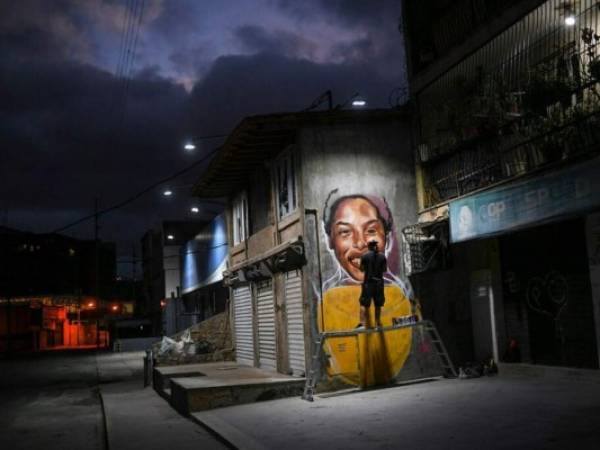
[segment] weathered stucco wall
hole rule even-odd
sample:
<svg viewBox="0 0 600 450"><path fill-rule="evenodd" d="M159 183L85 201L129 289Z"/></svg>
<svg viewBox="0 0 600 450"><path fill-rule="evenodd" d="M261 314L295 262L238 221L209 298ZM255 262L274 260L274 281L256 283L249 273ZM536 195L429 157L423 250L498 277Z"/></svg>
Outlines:
<svg viewBox="0 0 600 450"><path fill-rule="evenodd" d="M417 210L413 161L408 124L397 117L393 120L341 125L316 126L303 129L299 134L298 145L302 153L302 182L303 204L306 211L304 234L307 248L308 268L307 292L312 294L310 313L312 331L353 329L359 321L359 303L362 275L357 266L361 255L365 253L367 242L374 239L387 256L389 269L385 276L385 292L386 302L382 310L383 326L391 325L393 318L411 314L416 310L409 300L409 288L405 283L401 261L401 231L403 227L416 222ZM367 385L384 383L397 374L404 365L413 345L412 331L403 330L390 333L337 339L325 344L329 364L326 371L333 378L340 378L344 383ZM374 326L373 307L369 323ZM309 210L316 210L316 216Z"/></svg>

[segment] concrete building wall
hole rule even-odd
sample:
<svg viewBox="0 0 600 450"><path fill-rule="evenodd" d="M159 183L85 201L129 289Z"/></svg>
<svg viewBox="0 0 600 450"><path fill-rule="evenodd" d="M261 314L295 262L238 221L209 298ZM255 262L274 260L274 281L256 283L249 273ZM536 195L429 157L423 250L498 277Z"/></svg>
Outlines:
<svg viewBox="0 0 600 450"><path fill-rule="evenodd" d="M598 353L598 359L600 362L600 213L596 213L587 216L586 221L586 233L587 253L589 264L591 286L595 328L596 338Z"/></svg>
<svg viewBox="0 0 600 450"><path fill-rule="evenodd" d="M417 213L413 159L410 141L409 123L397 117L368 123L306 127L300 132L297 145L301 148L302 168L302 205L305 209L305 238L308 260L306 290L309 300L308 311L312 333L325 330L345 330L354 328L359 321L359 300L362 276L357 266L369 240L377 239L388 260L385 289L386 303L382 311L382 325L391 325L393 318L411 314L415 310L409 301L410 289L403 276L401 248L401 229L416 221ZM360 352L355 338L339 338L325 344L325 350L329 355L328 375L346 383L368 385L382 383L399 372L409 355L412 343L412 331L394 331L384 338L370 335L358 345L363 346ZM357 364L365 369L358 380ZM346 225L334 225L341 221ZM374 325L374 317L368 320Z"/></svg>
<svg viewBox="0 0 600 450"><path fill-rule="evenodd" d="M181 246L179 245L164 246L163 266L165 282L164 289L164 298L177 297L178 295L178 289L180 286L180 252Z"/></svg>

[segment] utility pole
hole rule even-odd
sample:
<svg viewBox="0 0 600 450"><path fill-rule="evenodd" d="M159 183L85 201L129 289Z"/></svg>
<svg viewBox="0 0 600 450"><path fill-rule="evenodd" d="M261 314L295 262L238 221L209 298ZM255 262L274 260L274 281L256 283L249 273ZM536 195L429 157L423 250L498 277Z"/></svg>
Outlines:
<svg viewBox="0 0 600 450"><path fill-rule="evenodd" d="M133 304L137 306L136 297L136 285L135 287L136 279L136 258L135 243L133 243L132 246L132 297Z"/></svg>
<svg viewBox="0 0 600 450"><path fill-rule="evenodd" d="M100 311L99 284L99 200L97 196L94 199L94 288L96 307L96 345L98 349L100 344L99 329L99 319L98 315Z"/></svg>
<svg viewBox="0 0 600 450"><path fill-rule="evenodd" d="M11 304L10 293L7 298L6 317L6 325L7 327L6 336L7 354L10 355L11 353L11 320L10 316L11 312Z"/></svg>

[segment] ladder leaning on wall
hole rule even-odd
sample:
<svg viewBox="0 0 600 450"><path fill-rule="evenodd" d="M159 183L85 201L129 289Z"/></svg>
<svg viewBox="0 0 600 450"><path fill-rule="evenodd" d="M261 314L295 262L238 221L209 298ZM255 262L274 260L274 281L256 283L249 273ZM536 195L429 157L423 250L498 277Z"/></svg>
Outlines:
<svg viewBox="0 0 600 450"><path fill-rule="evenodd" d="M358 329L343 331L335 331L320 333L314 343L314 351L302 398L308 401L313 401L314 392L320 375L321 365L321 361L323 354L323 344L329 338L356 336L360 334L368 334L386 332L406 328L422 327L429 335L443 371L443 375L447 377L457 377L456 371L445 346L433 322L429 320L420 320L397 324L390 326L365 329Z"/></svg>

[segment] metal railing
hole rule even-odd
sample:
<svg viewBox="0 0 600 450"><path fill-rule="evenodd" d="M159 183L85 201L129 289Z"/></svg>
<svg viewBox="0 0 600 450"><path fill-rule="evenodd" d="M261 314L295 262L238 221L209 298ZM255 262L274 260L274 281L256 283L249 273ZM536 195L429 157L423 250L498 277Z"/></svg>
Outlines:
<svg viewBox="0 0 600 450"><path fill-rule="evenodd" d="M497 139L482 143L447 157L426 170L427 181L425 186L426 206L431 206L500 182L549 166L577 159L596 156L600 151L600 111L596 111L531 137L515 135L508 139Z"/></svg>
<svg viewBox="0 0 600 450"><path fill-rule="evenodd" d="M314 390L318 382L322 375L322 365L321 360L323 356L323 347L326 340L334 338L347 337L355 337L357 341L356 350L357 348L356 360L359 361L360 357L359 353L358 336L378 333L384 333L408 328L421 327L431 336L434 347L445 375L455 377L458 375L449 357L445 346L433 322L429 320L418 320L416 316L406 316L403 318L399 318L400 322L391 326L335 331L328 331L319 334L314 344L314 351L309 372L302 397L304 400L313 401ZM360 372L360 365L358 368Z"/></svg>

